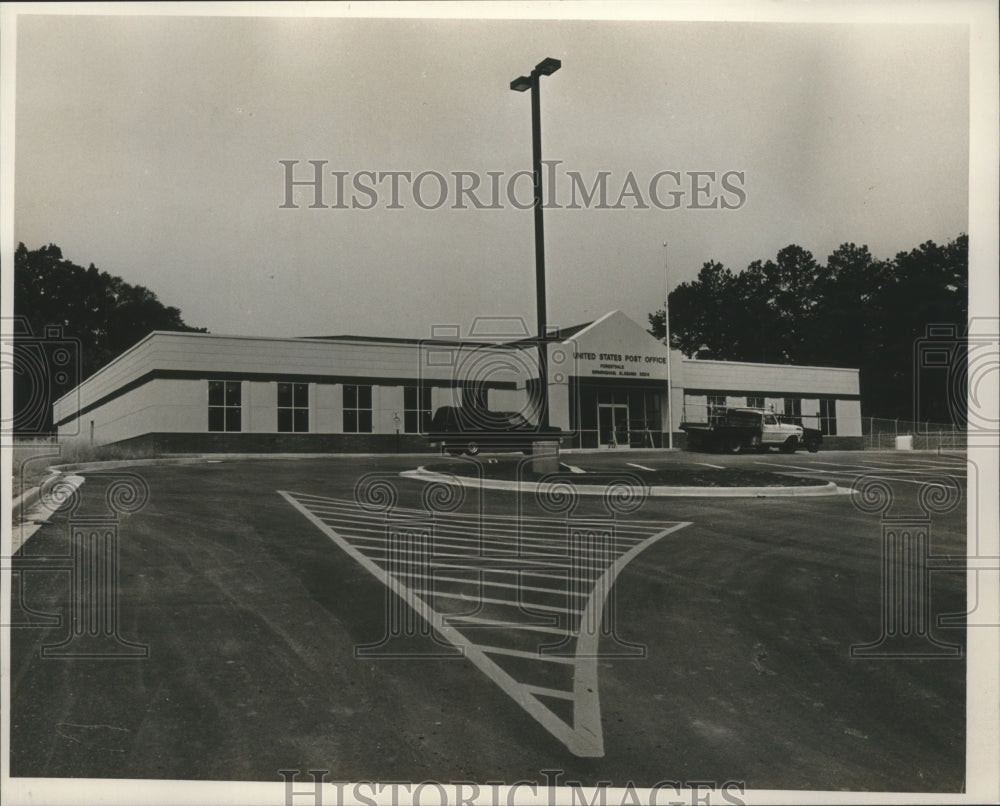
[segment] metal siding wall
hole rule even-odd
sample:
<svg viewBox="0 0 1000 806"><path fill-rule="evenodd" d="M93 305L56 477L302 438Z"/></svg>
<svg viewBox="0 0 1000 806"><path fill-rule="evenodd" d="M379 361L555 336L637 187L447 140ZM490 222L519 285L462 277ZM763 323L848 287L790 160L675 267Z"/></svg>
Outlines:
<svg viewBox="0 0 1000 806"><path fill-rule="evenodd" d="M446 387L432 387L432 412L438 408L444 406L457 406L461 405L461 397L460 390Z"/></svg>
<svg viewBox="0 0 1000 806"><path fill-rule="evenodd" d="M862 423L860 401L844 400L837 400L836 405L836 412L837 432L838 436L862 436Z"/></svg>
<svg viewBox="0 0 1000 806"><path fill-rule="evenodd" d="M439 363L430 358L430 347L419 343L389 344L374 342L345 342L217 336L205 334L155 333L120 356L52 406L57 421L154 370L199 372L208 377L215 373L330 375L366 377L405 378L453 381L463 372L482 369L481 348L433 347L443 360ZM515 367L523 363L510 358L499 363ZM498 370L505 380L514 380L516 376L505 370Z"/></svg>
<svg viewBox="0 0 1000 806"><path fill-rule="evenodd" d="M398 413L400 433L403 433L404 406L404 386L378 386L373 388L373 433L395 434L396 427L392 417Z"/></svg>
<svg viewBox="0 0 1000 806"><path fill-rule="evenodd" d="M94 421L94 444L99 445L122 440L148 433L161 431L207 431L207 383L200 381L174 380L153 380L91 411L59 431L60 439L72 442L90 442L90 422Z"/></svg>
<svg viewBox="0 0 1000 806"><path fill-rule="evenodd" d="M73 414L79 409L92 403L108 392L122 386L154 368L150 354L151 340L142 342L119 357L93 375L69 393L54 403L53 408L54 420L58 421ZM88 423L92 417L86 417Z"/></svg>
<svg viewBox="0 0 1000 806"><path fill-rule="evenodd" d="M819 398L803 398L801 402L801 406L802 424L807 427L820 428L821 424L819 418Z"/></svg>
<svg viewBox="0 0 1000 806"><path fill-rule="evenodd" d="M166 333L157 333L136 345L53 406L57 421L155 369L203 372L206 379L217 373L330 375L394 379L404 378L459 382L463 374L480 374L485 362L496 362L498 375L490 380L514 380L510 367L528 364L529 372L517 379L519 391L494 390L489 394L494 409L519 411L527 406L525 384L535 359L532 353L513 354L484 349L422 344L352 343ZM858 371L846 369L685 360L672 364L674 427L706 407L706 396L685 395L683 389L769 391L803 397L803 417L818 412L818 397L859 394ZM203 380L156 379L107 403L59 429L61 437L89 440L89 420L95 421L95 443L116 441L155 431L207 432L207 383ZM618 312L569 345L598 351L636 343L649 350L658 344L636 324ZM276 433L276 382L243 381L243 431L263 433ZM317 383L310 385L310 432L343 433L342 385ZM404 417L402 385L384 386L373 387L373 432L394 434L393 414ZM861 435L859 401L837 400L838 435ZM552 423L569 426L569 391L566 384L551 387ZM444 405L461 405L461 394L454 388L432 387L432 410ZM771 397L764 402L782 413L784 399ZM746 405L744 394L728 396L728 405Z"/></svg>
<svg viewBox="0 0 1000 806"><path fill-rule="evenodd" d="M498 411L511 411L524 412L527 408L528 399L526 390L525 388L511 390L501 389L490 389L488 393L490 410Z"/></svg>
<svg viewBox="0 0 1000 806"><path fill-rule="evenodd" d="M569 408L570 410L569 391L567 384L549 385L549 421L551 426L569 429L570 425Z"/></svg>
<svg viewBox="0 0 1000 806"><path fill-rule="evenodd" d="M342 403L343 399L342 388L341 384L333 384L317 383L315 387L316 410L315 427L311 426L311 430L318 433L342 433L343 426Z"/></svg>
<svg viewBox="0 0 1000 806"><path fill-rule="evenodd" d="M667 430L668 416L673 416L672 431L676 432L683 421L685 396L683 389L675 385L671 392L671 405L672 411L668 412L667 401L663 400L661 406L661 416L663 423L663 430Z"/></svg>
<svg viewBox="0 0 1000 806"><path fill-rule="evenodd" d="M809 367L706 361L687 359L684 363L684 384L686 388L712 390L779 391L813 396L822 395L855 395L859 393L858 371L853 369Z"/></svg>
<svg viewBox="0 0 1000 806"><path fill-rule="evenodd" d="M244 402L243 431L255 433L277 433L277 384L270 382L250 382L242 385L248 389L248 395Z"/></svg>

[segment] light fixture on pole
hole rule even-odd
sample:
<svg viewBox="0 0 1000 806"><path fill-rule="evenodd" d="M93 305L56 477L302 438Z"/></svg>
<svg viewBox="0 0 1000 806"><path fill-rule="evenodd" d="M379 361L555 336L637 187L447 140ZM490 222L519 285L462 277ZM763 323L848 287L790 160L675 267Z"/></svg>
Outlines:
<svg viewBox="0 0 1000 806"><path fill-rule="evenodd" d="M510 83L510 89L520 92L531 91L533 164L535 244L539 382L539 425L542 430L549 427L546 300L544 247L541 141L539 83L540 76L550 76L562 66L560 60L549 57L538 64L528 76L520 76Z"/></svg>

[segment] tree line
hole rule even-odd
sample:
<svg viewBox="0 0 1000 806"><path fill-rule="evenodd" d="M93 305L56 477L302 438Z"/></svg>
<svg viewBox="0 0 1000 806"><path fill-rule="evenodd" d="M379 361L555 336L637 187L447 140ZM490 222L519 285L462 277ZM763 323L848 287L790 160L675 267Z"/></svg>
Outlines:
<svg viewBox="0 0 1000 806"><path fill-rule="evenodd" d="M952 392L960 383L916 383L917 347L932 325L951 325L959 336L964 335L968 318L968 238L963 234L941 246L929 241L889 259L876 259L866 247L845 242L821 264L804 248L792 244L779 251L775 260L755 261L738 273L715 261L705 263L694 281L682 283L669 293L671 346L689 357L727 360L859 368L863 416L962 423ZM150 289L129 283L90 264L86 269L64 258L61 249L53 243L31 251L21 242L14 255L14 432L25 435L52 431L51 403L154 330L207 332L186 324L177 308L164 305ZM68 372L56 361L60 337L75 352ZM964 377L964 347L952 352L951 380ZM649 314L650 334L664 338L664 311Z"/></svg>
<svg viewBox="0 0 1000 806"><path fill-rule="evenodd" d="M780 250L774 260L755 260L738 273L713 260L705 263L694 281L682 283L668 294L671 346L689 357L725 360L859 368L860 372L862 415L961 424L963 420L948 386L936 376L918 379L918 346L931 326L952 326L959 337L965 336L968 319L968 238L962 234L942 246L929 241L889 259L874 258L866 245L843 244L822 263L800 246L790 245ZM649 314L650 333L661 340L664 336L664 310ZM951 375L965 376L964 347L953 351Z"/></svg>
<svg viewBox="0 0 1000 806"><path fill-rule="evenodd" d="M154 330L207 332L186 324L177 308L164 305L151 290L100 270L92 262L86 269L64 258L60 248L52 243L32 251L20 242L14 256L14 300L13 367L14 433L25 436L52 432L51 403Z"/></svg>

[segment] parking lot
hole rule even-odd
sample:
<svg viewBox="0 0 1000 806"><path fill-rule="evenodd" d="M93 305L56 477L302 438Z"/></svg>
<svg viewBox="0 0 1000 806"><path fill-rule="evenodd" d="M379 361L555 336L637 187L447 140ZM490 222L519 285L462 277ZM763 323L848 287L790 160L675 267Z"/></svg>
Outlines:
<svg viewBox="0 0 1000 806"><path fill-rule="evenodd" d="M753 467L834 482L845 491L865 477L864 492L812 498L569 498L492 490L455 492L398 475L435 458L406 456L221 460L189 465L127 468L148 488L148 501L117 520L117 599L105 597L103 657L75 657L71 616L79 602L73 569L45 559L69 556L71 528L106 511L113 474L87 476L76 512L58 512L26 545L14 588L11 670L11 775L280 781L279 769L329 769L328 780L543 781L541 770L560 769L565 779L584 782L739 781L754 789L957 791L963 786L965 751L964 568L948 559L966 552L964 455L837 452L738 455L618 451L564 454L563 461L588 475L652 472L663 466ZM894 563L892 519L925 536L926 592L905 601L883 584L884 562ZM886 640L886 627L903 629L905 640Z"/></svg>

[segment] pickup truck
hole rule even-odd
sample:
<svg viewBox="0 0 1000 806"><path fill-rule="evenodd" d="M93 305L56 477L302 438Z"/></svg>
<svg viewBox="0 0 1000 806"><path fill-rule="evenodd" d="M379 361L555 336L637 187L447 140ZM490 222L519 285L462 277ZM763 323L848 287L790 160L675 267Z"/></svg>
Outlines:
<svg viewBox="0 0 1000 806"><path fill-rule="evenodd" d="M747 451L762 451L775 446L785 453L793 453L802 445L813 451L818 449L818 440L806 441L804 427L793 423L784 422L773 412L751 408L728 408L721 417L715 417L709 424L684 423L679 427L688 434L688 448L692 450L718 450L736 453Z"/></svg>
<svg viewBox="0 0 1000 806"><path fill-rule="evenodd" d="M801 446L814 453L818 451L823 439L822 431L818 428L812 428L807 426L803 426L803 432ZM797 425L802 425L801 418L778 414L777 417L779 423L789 423Z"/></svg>
<svg viewBox="0 0 1000 806"><path fill-rule="evenodd" d="M552 427L545 430L533 424L519 412L499 412L451 406L445 406L436 410L424 437L433 445L439 446L444 453L453 454L465 453L474 457L482 451L513 451L530 452L534 443L540 440L558 440L563 434L560 428Z"/></svg>

